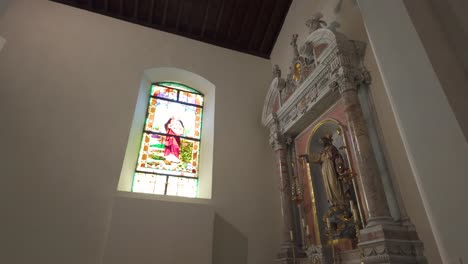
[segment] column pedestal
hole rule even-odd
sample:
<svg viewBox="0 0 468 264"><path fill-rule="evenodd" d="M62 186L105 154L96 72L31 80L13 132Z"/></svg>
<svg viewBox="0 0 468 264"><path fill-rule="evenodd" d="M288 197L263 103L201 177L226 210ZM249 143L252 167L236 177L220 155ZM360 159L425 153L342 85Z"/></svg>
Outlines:
<svg viewBox="0 0 468 264"><path fill-rule="evenodd" d="M388 264L394 263L403 264L426 264L427 261L423 254L423 244L419 239L415 230L410 230L408 227L397 224L391 225L388 224L384 225L376 225L371 227L367 227L360 232L361 239L358 246L361 250L362 256L362 261L366 264Z"/></svg>

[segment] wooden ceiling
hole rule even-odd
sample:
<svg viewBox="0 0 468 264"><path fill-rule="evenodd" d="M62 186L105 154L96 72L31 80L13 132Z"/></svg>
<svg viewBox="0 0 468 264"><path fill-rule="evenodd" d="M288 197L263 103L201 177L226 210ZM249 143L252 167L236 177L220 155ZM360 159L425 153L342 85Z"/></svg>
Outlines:
<svg viewBox="0 0 468 264"><path fill-rule="evenodd" d="M265 58L269 58L274 45L292 1L293 0L51 0L61 3L130 22L208 43L230 49Z"/></svg>

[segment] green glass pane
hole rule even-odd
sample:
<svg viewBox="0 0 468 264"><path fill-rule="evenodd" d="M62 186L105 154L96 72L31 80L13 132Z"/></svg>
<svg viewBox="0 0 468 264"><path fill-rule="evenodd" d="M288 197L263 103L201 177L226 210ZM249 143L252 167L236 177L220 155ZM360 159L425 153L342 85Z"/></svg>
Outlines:
<svg viewBox="0 0 468 264"><path fill-rule="evenodd" d="M144 133L142 143L139 154L137 168L137 172L146 172L169 175L191 177L197 178L198 173L199 157L200 143L197 141L179 138L169 135L163 135Z"/></svg>
<svg viewBox="0 0 468 264"><path fill-rule="evenodd" d="M169 87L185 91L198 94L202 94L200 92L192 88L185 85L179 83L167 82L159 82L158 85L163 86Z"/></svg>

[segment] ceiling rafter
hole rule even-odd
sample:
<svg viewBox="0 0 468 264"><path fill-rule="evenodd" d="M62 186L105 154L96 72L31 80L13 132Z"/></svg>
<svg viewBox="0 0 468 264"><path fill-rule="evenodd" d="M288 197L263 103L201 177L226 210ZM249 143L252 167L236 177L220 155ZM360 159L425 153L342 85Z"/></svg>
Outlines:
<svg viewBox="0 0 468 264"><path fill-rule="evenodd" d="M161 23L163 27L166 26L167 18L167 13L169 2L168 4L169 0L165 0L164 3L164 7L163 16L162 23Z"/></svg>
<svg viewBox="0 0 468 264"><path fill-rule="evenodd" d="M249 35L248 41L248 45L247 47L249 50L252 49L253 43L254 38L255 40L255 34L257 33L257 29L260 19L264 14L265 7L264 6L266 1L270 1L268 0L259 0L261 1L260 8L260 13L258 17L255 21L254 25L252 28L252 30ZM269 0L272 1L276 4L276 0ZM271 15L270 18L271 20Z"/></svg>
<svg viewBox="0 0 468 264"><path fill-rule="evenodd" d="M220 27L221 23L221 22L223 15L225 7L226 0L221 0L221 6L219 14L218 12L218 17L217 17L215 30L214 35L216 40Z"/></svg>
<svg viewBox="0 0 468 264"><path fill-rule="evenodd" d="M167 0L90 0L86 1L74 0L49 0L60 3L145 26L205 42L211 44L268 59L278 36L292 0Z"/></svg>
<svg viewBox="0 0 468 264"><path fill-rule="evenodd" d="M203 16L203 20L201 30L201 34L199 35L203 38L206 28L206 24L208 19L209 13L210 3L209 5L210 0L205 0L205 10Z"/></svg>
<svg viewBox="0 0 468 264"><path fill-rule="evenodd" d="M155 6L155 1L157 0L151 0L150 5L148 18L147 20L148 24L152 24L153 23L153 19Z"/></svg>

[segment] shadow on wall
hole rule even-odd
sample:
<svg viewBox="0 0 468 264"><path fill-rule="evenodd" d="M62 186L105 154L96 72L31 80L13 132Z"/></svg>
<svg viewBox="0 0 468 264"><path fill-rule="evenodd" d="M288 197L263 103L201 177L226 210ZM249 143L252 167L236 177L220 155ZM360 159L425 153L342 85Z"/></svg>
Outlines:
<svg viewBox="0 0 468 264"><path fill-rule="evenodd" d="M11 0L1 0L0 3L0 15L1 17L8 6L10 4Z"/></svg>
<svg viewBox="0 0 468 264"><path fill-rule="evenodd" d="M220 216L216 214L214 221L213 249L212 264L247 264L248 245L248 241L246 237L241 233L232 225Z"/></svg>

